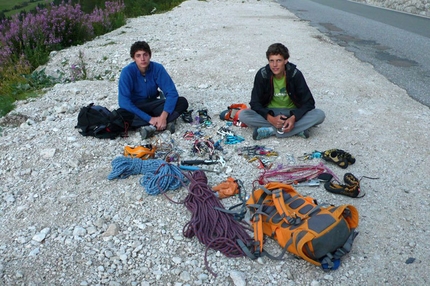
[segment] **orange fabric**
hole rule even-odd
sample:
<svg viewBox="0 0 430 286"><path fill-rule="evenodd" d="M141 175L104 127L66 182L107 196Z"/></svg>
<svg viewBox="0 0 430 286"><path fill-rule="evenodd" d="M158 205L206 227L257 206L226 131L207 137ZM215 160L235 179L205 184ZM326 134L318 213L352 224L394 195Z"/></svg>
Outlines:
<svg viewBox="0 0 430 286"><path fill-rule="evenodd" d="M244 103L239 103L237 104L233 104L229 106L228 111L225 115L225 120L230 121L237 121L238 119L239 114L241 110L246 109L248 108L246 104ZM233 115L232 117L232 113L234 113ZM236 112L233 112L234 111Z"/></svg>
<svg viewBox="0 0 430 286"><path fill-rule="evenodd" d="M253 191L246 204L251 211L251 216L254 212L258 212L252 221L254 232L254 240L256 241L260 252L263 251L264 234L274 239L283 247L289 244L287 250L291 253L296 255L315 265L321 266L315 253L321 254L326 254L343 246L349 236L358 225L359 219L359 215L357 209L351 205L342 205L338 207L332 206L318 206L313 198L309 197L304 197L300 194L290 185L277 182L271 182L260 188ZM313 242L322 238L327 242L334 245L315 244L324 249L315 249ZM268 217L264 212L269 206L272 216ZM312 219L316 219L316 221L310 225L307 223ZM273 207L276 208L277 213L273 216ZM339 230L344 236L338 236ZM289 194L291 197L285 201ZM327 253L325 253L325 246L327 249ZM276 217L276 222L272 221Z"/></svg>
<svg viewBox="0 0 430 286"><path fill-rule="evenodd" d="M218 197L221 199L233 196L234 195L238 194L239 190L238 185L235 179L231 177L228 177L227 180L217 185L212 188L214 191L218 192Z"/></svg>
<svg viewBox="0 0 430 286"><path fill-rule="evenodd" d="M135 158L139 158L144 160L155 157L155 153L157 148L153 147L149 148L144 146L130 147L132 146L125 146L124 149L124 156L129 157Z"/></svg>

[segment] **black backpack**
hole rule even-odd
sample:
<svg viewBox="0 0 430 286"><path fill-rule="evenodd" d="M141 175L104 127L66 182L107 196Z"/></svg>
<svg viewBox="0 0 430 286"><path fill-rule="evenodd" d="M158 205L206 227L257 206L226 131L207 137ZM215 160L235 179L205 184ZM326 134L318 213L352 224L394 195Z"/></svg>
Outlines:
<svg viewBox="0 0 430 286"><path fill-rule="evenodd" d="M119 136L126 137L134 117L133 114L124 109L120 108L111 112L110 110L105 107L92 103L87 106L81 108L78 117L78 124L74 127L80 129L79 133L84 136L91 136L104 139L114 139Z"/></svg>

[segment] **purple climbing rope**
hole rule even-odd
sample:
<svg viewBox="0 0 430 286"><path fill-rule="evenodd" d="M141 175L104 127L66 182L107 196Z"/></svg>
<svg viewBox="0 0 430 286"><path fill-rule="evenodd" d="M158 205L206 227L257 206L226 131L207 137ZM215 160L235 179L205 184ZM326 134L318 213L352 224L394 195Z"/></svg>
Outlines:
<svg viewBox="0 0 430 286"><path fill-rule="evenodd" d="M207 260L207 253L209 248L219 251L228 257L242 257L247 255L237 243L237 240L241 240L244 244L249 245L253 240L246 230L246 227L234 219L232 215L217 209L224 209L224 207L211 189L207 184L207 178L204 172L199 170L194 172L190 179L189 192L184 201L185 206L192 214L190 221L184 226L183 233L185 237L190 238L196 236L200 242L207 246L205 253L205 265L209 272L216 277L217 275L209 268Z"/></svg>

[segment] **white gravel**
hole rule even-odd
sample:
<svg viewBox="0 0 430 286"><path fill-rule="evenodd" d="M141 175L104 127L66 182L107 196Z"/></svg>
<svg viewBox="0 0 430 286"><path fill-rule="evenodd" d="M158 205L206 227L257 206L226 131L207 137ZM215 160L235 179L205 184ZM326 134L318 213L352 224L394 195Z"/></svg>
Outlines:
<svg viewBox="0 0 430 286"><path fill-rule="evenodd" d="M203 1L189 0L169 12L132 19L123 27L83 45L54 53L45 68L48 74L67 76L70 65L78 62L81 50L89 79L55 86L40 97L20 102L15 110L3 119L0 141L1 186L0 203L0 285L385 285L429 285L430 277L426 263L429 251L429 225L425 222L429 215L429 109L411 99L406 92L376 72L371 65L359 61L355 57L275 2L264 0L239 1L235 0ZM225 145L227 164L231 172L218 175L207 173L210 185L218 184L230 175L245 182L248 192L261 170L236 154L235 147L257 144L272 147L281 154L274 163L287 163L288 153L296 158L315 150L323 151L332 148L344 149L356 157L357 162L346 170L333 165L326 165L341 178L346 171L361 176L380 177L379 181L362 179L361 184L366 197L359 199L330 194L323 187L301 188L302 194L314 197L321 203L355 205L360 213L359 234L349 255L343 258L340 269L326 273L307 262L287 256L281 262L267 259L229 258L214 251L208 250L209 266L219 275L215 278L204 266L205 246L196 239L185 238L181 231L191 216L185 205L172 203L162 195L149 196L139 182L141 175L122 180L107 181L113 159L122 155L124 145L142 145L138 133L124 139L104 140L82 137L75 128L79 108L91 102L113 109L117 108L117 81L121 68L129 62L129 47L136 40L147 40L153 51L153 60L163 63L175 81L180 94L189 98L191 110L206 108L217 126L203 131L217 139L216 129L224 124L218 118L218 113L232 103L248 103L255 71L266 63L265 50L273 42L283 42L290 50L291 60L303 72L320 108L326 112L327 118L322 125L311 130L311 137L306 140L298 137L281 140L252 141L250 129L234 127L234 131L246 139L238 146ZM190 142L182 139L184 132L196 128L179 120L177 132L171 136L176 145L184 151L182 158L192 158ZM168 194L175 200L183 199L188 193L186 187ZM268 250L279 251L278 245L269 243ZM225 206L234 205L235 199L223 200ZM305 163L318 164L320 158ZM413 263L405 263L410 258L414 258Z"/></svg>

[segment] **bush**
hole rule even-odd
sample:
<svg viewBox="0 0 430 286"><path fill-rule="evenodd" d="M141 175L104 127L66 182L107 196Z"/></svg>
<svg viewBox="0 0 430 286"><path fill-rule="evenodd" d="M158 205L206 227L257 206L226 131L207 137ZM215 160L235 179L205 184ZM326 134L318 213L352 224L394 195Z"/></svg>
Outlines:
<svg viewBox="0 0 430 286"><path fill-rule="evenodd" d="M29 90L34 90L38 88L37 81L43 79L39 76L32 77L31 72L48 61L50 52L75 45L81 44L124 25L125 24L124 5L123 1L112 2L106 1L103 8L95 8L91 14L84 13L79 4L71 4L71 1L63 2L58 5L52 4L45 8L37 7L34 12L30 13L21 12L8 19L3 19L0 23L0 112L0 117L9 112L13 107L13 102L29 94ZM52 86L54 81L48 80Z"/></svg>
<svg viewBox="0 0 430 286"><path fill-rule="evenodd" d="M51 4L39 4L32 12L22 12L9 18L0 18L0 59L0 116L4 116L14 108L14 101L33 96L38 89L54 85L55 80L46 76L44 72L34 73L33 71L39 66L47 63L51 51L58 50L83 43L120 27L126 23L126 17L135 17L166 11L180 4L184 0L119 0L115 1L93 0L82 1L78 0L51 0ZM80 67L72 67L76 74L76 79L84 79L86 75L85 66L82 62Z"/></svg>
<svg viewBox="0 0 430 286"><path fill-rule="evenodd" d="M125 17L123 13L124 5L122 2L105 2L105 9L97 8L90 14L85 14L81 9L79 4L72 5L69 0L67 3L63 2L57 6L52 5L47 8L41 8L37 7L34 13L24 13L18 14L9 19L3 20L0 24L0 65L4 65L16 61L23 56L29 61L32 69L36 68L40 65L45 64L48 56L51 51L60 49L80 44L93 39L95 37L117 28L125 24Z"/></svg>

